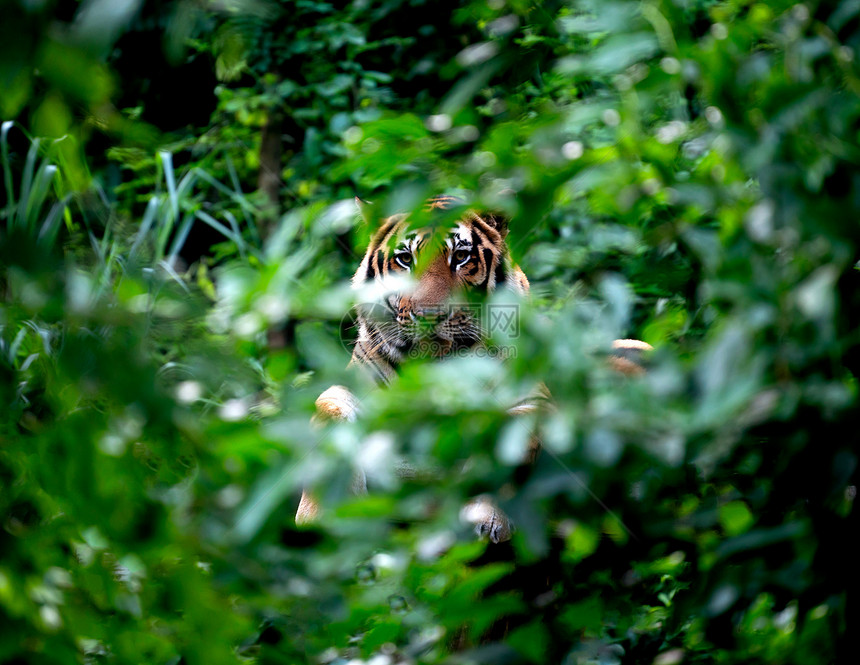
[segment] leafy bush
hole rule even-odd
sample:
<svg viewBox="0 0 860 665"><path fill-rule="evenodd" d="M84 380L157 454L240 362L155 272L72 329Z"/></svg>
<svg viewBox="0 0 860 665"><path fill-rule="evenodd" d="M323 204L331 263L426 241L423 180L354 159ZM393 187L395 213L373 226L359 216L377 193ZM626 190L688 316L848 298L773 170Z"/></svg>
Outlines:
<svg viewBox="0 0 860 665"><path fill-rule="evenodd" d="M99 3L17 3L6 22L33 42L26 63L2 44L0 75L10 82L1 139L5 202L0 207L0 398L6 407L0 420L0 657L11 662L395 662L816 663L848 660L856 571L847 537L856 530L856 428L857 232L858 10L856 3L588 2L434 4L384 0L370 3L178 3L120 3L127 13L98 14ZM392 387L379 391L349 369L349 283L370 230L353 214L353 194L373 200L378 214L418 209L428 194L451 192L511 217L510 250L533 282L531 302L492 301L518 307L518 334L494 340L515 350L507 360L475 356L408 364ZM212 122L199 130L147 125L163 113L127 67L135 38L155 31L173 59L209 62L220 81ZM518 527L510 544L487 545L458 519L462 503L481 492L493 494ZM360 421L316 429L310 423L315 396L335 382L349 386L363 401ZM645 377L615 376L603 359L612 339L630 336L655 345ZM323 487L327 509L318 525L300 530L292 520L300 488L310 480ZM504 411L540 381L549 386L553 408L538 418L511 420ZM347 491L354 462L374 463L374 492L357 498ZM405 482L394 473L398 453L420 461L427 472ZM544 447L533 467L517 464L535 426ZM191 93L177 88L172 103L205 108ZM275 188L257 171L274 163L280 171ZM140 103L118 111L104 102L110 96Z"/></svg>

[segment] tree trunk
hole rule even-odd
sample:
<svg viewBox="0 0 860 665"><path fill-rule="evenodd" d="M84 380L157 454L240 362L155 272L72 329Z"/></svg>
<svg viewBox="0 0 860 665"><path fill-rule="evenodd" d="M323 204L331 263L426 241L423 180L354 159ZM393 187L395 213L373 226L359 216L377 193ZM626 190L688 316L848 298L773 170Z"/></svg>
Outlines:
<svg viewBox="0 0 860 665"><path fill-rule="evenodd" d="M259 160L258 190L264 194L266 204L261 217L259 226L261 239L265 240L273 230L280 215L280 207L281 161L283 149L283 133L284 117L282 111L273 108L269 113L265 124L262 129L262 133Z"/></svg>

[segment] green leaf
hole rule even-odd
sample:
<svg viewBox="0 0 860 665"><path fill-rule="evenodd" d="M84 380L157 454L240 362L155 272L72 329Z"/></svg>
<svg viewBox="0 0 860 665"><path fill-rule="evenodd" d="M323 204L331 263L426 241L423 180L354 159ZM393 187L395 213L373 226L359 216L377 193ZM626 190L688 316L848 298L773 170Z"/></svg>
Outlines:
<svg viewBox="0 0 860 665"><path fill-rule="evenodd" d="M547 649L549 645L550 639L547 629L542 623L535 621L514 630L507 636L506 642L524 656L530 661L536 663L544 663Z"/></svg>
<svg viewBox="0 0 860 665"><path fill-rule="evenodd" d="M719 517L722 526L727 535L732 536L736 536L742 534L750 528L754 522L754 517L744 501L733 501L720 506Z"/></svg>

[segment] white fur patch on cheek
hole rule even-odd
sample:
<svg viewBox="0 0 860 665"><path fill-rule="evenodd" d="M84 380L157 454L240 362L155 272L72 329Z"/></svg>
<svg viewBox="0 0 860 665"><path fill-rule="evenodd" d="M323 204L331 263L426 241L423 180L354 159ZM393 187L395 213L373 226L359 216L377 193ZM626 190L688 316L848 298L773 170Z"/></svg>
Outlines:
<svg viewBox="0 0 860 665"><path fill-rule="evenodd" d="M367 281L368 265L368 260L366 257L360 264L358 269L354 275L351 281L353 288L357 288Z"/></svg>

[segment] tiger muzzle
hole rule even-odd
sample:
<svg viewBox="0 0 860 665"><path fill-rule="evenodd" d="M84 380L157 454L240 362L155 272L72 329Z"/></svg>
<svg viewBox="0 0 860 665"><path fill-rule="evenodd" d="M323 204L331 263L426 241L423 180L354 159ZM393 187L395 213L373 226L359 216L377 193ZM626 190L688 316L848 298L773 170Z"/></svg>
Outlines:
<svg viewBox="0 0 860 665"><path fill-rule="evenodd" d="M407 321L419 321L436 324L444 320L448 314L448 302L456 287L456 282L444 255L438 255L426 268L420 276L416 287L413 293L401 297L398 309L398 320Z"/></svg>

